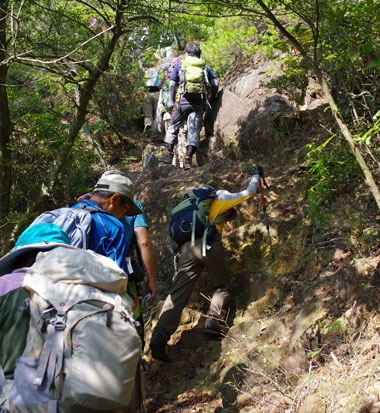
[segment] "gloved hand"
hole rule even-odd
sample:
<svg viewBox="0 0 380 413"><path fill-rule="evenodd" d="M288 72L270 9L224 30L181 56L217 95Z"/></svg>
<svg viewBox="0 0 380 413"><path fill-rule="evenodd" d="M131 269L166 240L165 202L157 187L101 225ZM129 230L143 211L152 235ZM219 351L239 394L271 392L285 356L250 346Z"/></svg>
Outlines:
<svg viewBox="0 0 380 413"><path fill-rule="evenodd" d="M264 172L262 166L261 166L257 164L253 164L248 167L248 173L251 175L257 174L262 178L264 178Z"/></svg>

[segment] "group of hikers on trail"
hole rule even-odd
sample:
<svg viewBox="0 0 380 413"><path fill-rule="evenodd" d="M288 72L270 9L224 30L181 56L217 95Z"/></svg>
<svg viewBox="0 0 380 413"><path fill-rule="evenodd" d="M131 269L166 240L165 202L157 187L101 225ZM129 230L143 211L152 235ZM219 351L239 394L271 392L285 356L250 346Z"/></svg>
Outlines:
<svg viewBox="0 0 380 413"><path fill-rule="evenodd" d="M200 44L191 41L185 48L185 59L175 58L160 68L145 71L147 94L143 104L144 116L144 131L150 131L151 135L157 131L165 133L164 141L167 148L167 154L161 161L167 164L172 164L175 157L175 144L181 145L182 140L178 138L181 126L186 129L187 139L184 150L177 153L181 166L186 170L192 168L192 158L198 149L203 118L206 108L214 101L218 91L218 82L213 71L201 57Z"/></svg>
<svg viewBox="0 0 380 413"><path fill-rule="evenodd" d="M153 304L157 295L155 276L157 271L152 240L143 205L135 197L135 187L127 174L119 170L108 170L101 175L90 192L82 195L70 205L41 213L18 237L13 248L0 259L0 413L17 412L144 412L144 361L142 357L145 347L143 310ZM235 206L252 197L264 176L262 168L255 164L250 167L248 185L240 192L234 193L209 187L189 188L169 215L167 232L174 263L173 285L165 300L148 346L153 359L171 362L166 345L179 326L182 313L204 269L208 271L213 287L211 301L205 317L204 334L222 337L228 329L226 320L230 305L229 272L221 239L223 225L236 216ZM166 156L162 159L163 163L172 164L176 145L182 149L177 154L185 170L192 168L192 158L198 149L204 111L217 95L218 83L213 71L202 58L199 43L191 42L186 45L184 58L172 58L164 68L147 78L148 92L144 102L145 130L157 127L165 131ZM180 142L181 130L186 132L187 140Z"/></svg>
<svg viewBox="0 0 380 413"><path fill-rule="evenodd" d="M126 174L117 169L104 172L90 193L81 196L73 205L42 213L20 235L13 249L0 260L0 412L94 412L98 411L121 412L143 411L144 386L143 381L142 356L145 347L142 308L151 305L156 297L154 252L143 205L134 197L134 185ZM182 312L187 303L204 268L212 279L214 290L205 322L205 333L219 336L226 331L225 319L229 304L229 273L221 240L221 232L225 222L233 218L235 214L234 207L253 196L263 175L262 167L252 164L249 182L245 189L237 193L205 187L186 190L183 198L171 212L168 233L174 252L174 269L173 286L165 301L149 344L153 360L170 361L166 346L168 341L179 325ZM139 285L145 281L144 289Z"/></svg>

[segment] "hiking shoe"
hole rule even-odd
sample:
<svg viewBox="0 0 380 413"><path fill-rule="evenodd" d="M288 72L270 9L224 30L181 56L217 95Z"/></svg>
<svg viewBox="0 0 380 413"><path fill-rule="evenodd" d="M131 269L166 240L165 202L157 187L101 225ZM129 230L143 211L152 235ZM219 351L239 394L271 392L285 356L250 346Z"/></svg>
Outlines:
<svg viewBox="0 0 380 413"><path fill-rule="evenodd" d="M162 162L166 164L172 164L174 156L174 154L175 153L168 151L166 155L164 155L166 156L162 158L161 157L160 162Z"/></svg>
<svg viewBox="0 0 380 413"><path fill-rule="evenodd" d="M160 336L153 334L150 343L150 347L152 355L152 358L162 361L166 362L170 362L170 360L167 354L166 349L166 343L162 340Z"/></svg>
<svg viewBox="0 0 380 413"><path fill-rule="evenodd" d="M183 169L186 170L191 169L192 165L192 158L190 157L185 157L184 160L184 164Z"/></svg>

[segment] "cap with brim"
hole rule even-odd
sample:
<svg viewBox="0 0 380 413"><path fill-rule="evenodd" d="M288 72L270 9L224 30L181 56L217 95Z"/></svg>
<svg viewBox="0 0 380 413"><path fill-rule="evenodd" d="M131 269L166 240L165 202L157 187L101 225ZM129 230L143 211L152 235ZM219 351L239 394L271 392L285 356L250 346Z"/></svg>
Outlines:
<svg viewBox="0 0 380 413"><path fill-rule="evenodd" d="M127 177L123 175L117 174L109 174L101 177L98 181L94 188L93 192L102 191L106 191L120 194L126 196L130 201L130 207L126 214L128 216L138 215L143 213L137 206L133 201L134 199L134 186L131 180Z"/></svg>
<svg viewBox="0 0 380 413"><path fill-rule="evenodd" d="M56 225L45 223L39 223L41 224L36 224L29 227L21 234L16 243L15 247L0 259L0 276L7 274L13 271L16 260L22 254L32 251L42 251L51 249L57 247L65 247L74 249L78 249L70 244L70 239L66 232Z"/></svg>

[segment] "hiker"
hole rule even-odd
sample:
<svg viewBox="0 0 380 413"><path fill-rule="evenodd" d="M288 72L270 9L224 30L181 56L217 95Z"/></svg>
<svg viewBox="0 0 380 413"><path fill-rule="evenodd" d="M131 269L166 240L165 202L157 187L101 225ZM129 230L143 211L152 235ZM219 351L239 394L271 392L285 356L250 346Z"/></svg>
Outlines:
<svg viewBox="0 0 380 413"><path fill-rule="evenodd" d="M144 321L142 315L142 308L153 302L156 296L154 257L152 242L149 234L147 221L145 215L144 209L140 202L136 200L133 202L138 206L142 213L135 216L126 217L122 219L128 242L127 255L127 263L129 275L129 283L128 287L131 293L137 297L141 297L140 285L144 280L145 271L147 275L147 280L145 284L145 295L142 303L138 306L134 312L134 318L140 322L143 331ZM144 332L141 332L142 346L144 350Z"/></svg>
<svg viewBox="0 0 380 413"><path fill-rule="evenodd" d="M178 253L175 257L175 263L176 271L173 280L173 287L164 304L150 342L150 348L154 359L169 361L166 351L166 344L178 327L183 309L186 305L201 274L203 269L207 269L215 288L205 322L205 331L212 334L220 335L223 331L223 322L226 312L226 308L229 298L228 286L229 282L229 273L225 258L225 253L220 236L226 218L235 211L233 207L252 197L258 187L260 177L264 175L262 168L257 165L252 165L250 171L252 175L249 184L243 191L236 193L231 193L225 190L214 191L214 199L209 203L208 222L215 223L214 232L208 232L207 247L202 235L194 240L185 242L179 246ZM190 231L196 225L190 225ZM181 219L180 226L184 225Z"/></svg>
<svg viewBox="0 0 380 413"><path fill-rule="evenodd" d="M170 76L170 95L174 108L169 127L164 140L167 145L167 154L161 161L167 164L171 164L174 156L174 147L177 140L178 132L183 120L187 120L188 126L188 138L184 163L184 169L190 169L192 165L192 157L198 149L203 116L207 104L215 99L218 89L218 83L215 75L213 71L205 62L201 57L201 50L198 43L192 42L187 44L185 48L186 56L180 63L176 65ZM210 88L210 96L208 97L209 90Z"/></svg>
<svg viewBox="0 0 380 413"><path fill-rule="evenodd" d="M148 230L149 226L147 222L144 209L141 203L135 199L134 203L140 212L137 214L124 216L121 219L125 231L126 249L126 263L130 279L139 282L139 278L143 278L144 269L147 275L147 281L145 287L145 295L150 294L149 303L155 299L156 295L154 260L153 245ZM118 170L111 170L103 173L102 178L112 175L119 174L124 174ZM78 202L81 203L85 200L91 199L91 193L78 197Z"/></svg>
<svg viewBox="0 0 380 413"><path fill-rule="evenodd" d="M114 170L103 174L96 184L93 190L86 199L73 206L73 208L82 208L85 206L99 209L99 212L92 213L92 218L88 249L92 250L100 254L112 259L128 274L126 258L127 257L128 241L126 237L124 226L120 220L125 216L133 216L143 213L133 201L134 197L134 186L130 179L121 171Z"/></svg>
<svg viewBox="0 0 380 413"><path fill-rule="evenodd" d="M145 271L147 275L147 280L145 284L145 300L144 304L147 305L154 301L156 294L154 256L152 242L149 234L147 222L144 209L142 205L138 200L134 200L135 205L140 209L141 213L136 215L123 217L121 221L124 227L126 244L126 265L128 272L128 290L136 299L142 295L140 284L144 281ZM142 316L141 302L139 305L135 305L135 310L133 314L135 319L140 322L142 329L140 336L142 340L142 348L144 348L144 334L143 330L144 324ZM91 193L78 197L78 202L80 203L91 198ZM103 173L102 178L111 175L121 173L117 170L111 170Z"/></svg>
<svg viewBox="0 0 380 413"><path fill-rule="evenodd" d="M172 33L164 33L163 35L162 33L156 52L154 53L154 57L158 60L164 59L168 60L172 58L175 49L178 49L178 42L176 36L171 34Z"/></svg>
<svg viewBox="0 0 380 413"><path fill-rule="evenodd" d="M39 252L51 250L57 247L61 247L77 249L70 245L70 240L66 232L54 224L41 223L27 228L19 237L13 249L0 259L0 374L0 378L3 373L6 380L13 380L16 361L23 353L29 328L29 310L28 305L29 293L22 289L24 278L28 268L33 265ZM0 384L0 407L6 408L5 402L1 396L1 382ZM5 394L8 392L3 389Z"/></svg>
<svg viewBox="0 0 380 413"><path fill-rule="evenodd" d="M155 135L158 130L156 115L160 94L160 91L165 81L165 70L161 67L157 68L148 69L144 71L144 81L145 87L147 94L143 102L144 122L144 132L148 131L151 135Z"/></svg>
<svg viewBox="0 0 380 413"><path fill-rule="evenodd" d="M162 85L160 90L158 102L156 110L156 119L158 132L165 134L170 121L173 106L170 102L169 86L170 82L168 77L173 69L174 67L171 62L167 62L163 67L165 74L165 78ZM174 59L171 60L174 61Z"/></svg>
<svg viewBox="0 0 380 413"><path fill-rule="evenodd" d="M184 121L180 126L177 138L177 143L174 148L174 153L173 164L178 167L182 169L184 168L184 161L186 154L187 144L188 126L186 121Z"/></svg>
<svg viewBox="0 0 380 413"><path fill-rule="evenodd" d="M158 125L158 132L166 134L170 123L173 107L172 99L170 95L170 80L168 78L161 89L158 103L156 117ZM180 168L184 168L184 158L186 154L187 134L188 127L187 126L187 120L183 120L179 128L177 136L177 143L173 149L174 155L172 164ZM182 58L173 58L170 63L169 67L167 69L169 76L174 67L184 59Z"/></svg>
<svg viewBox="0 0 380 413"><path fill-rule="evenodd" d="M25 272L20 290L28 293L29 302L22 306L30 312L25 316L31 320L22 332L22 322L14 326L21 302L8 302L0 309L7 311L6 329L2 325L0 341L5 337L11 341L10 327L17 327L18 337L13 336L11 356L16 357L15 347L22 339L20 335L26 336L25 348L21 350L14 369L14 378L6 383L4 395L0 398L0 407L7 408L3 401L9 402L11 411L57 411L57 405L60 411L117 411L131 411L129 407L142 405L137 390L140 378L141 341L132 315L133 301L125 292L128 280L126 273L112 260L92 251L76 248L68 248L69 237L57 225L41 223L30 226L24 233L29 235L29 239L38 232L37 242L43 245L25 244L22 266L34 264ZM13 255L22 252L22 237L19 238ZM64 238L52 237L51 228ZM36 254L37 246L40 251L35 260L27 254ZM17 271L11 274L11 278L17 276ZM41 232L41 227L50 230ZM0 271L4 260L0 260ZM8 259L7 266L13 263Z"/></svg>

